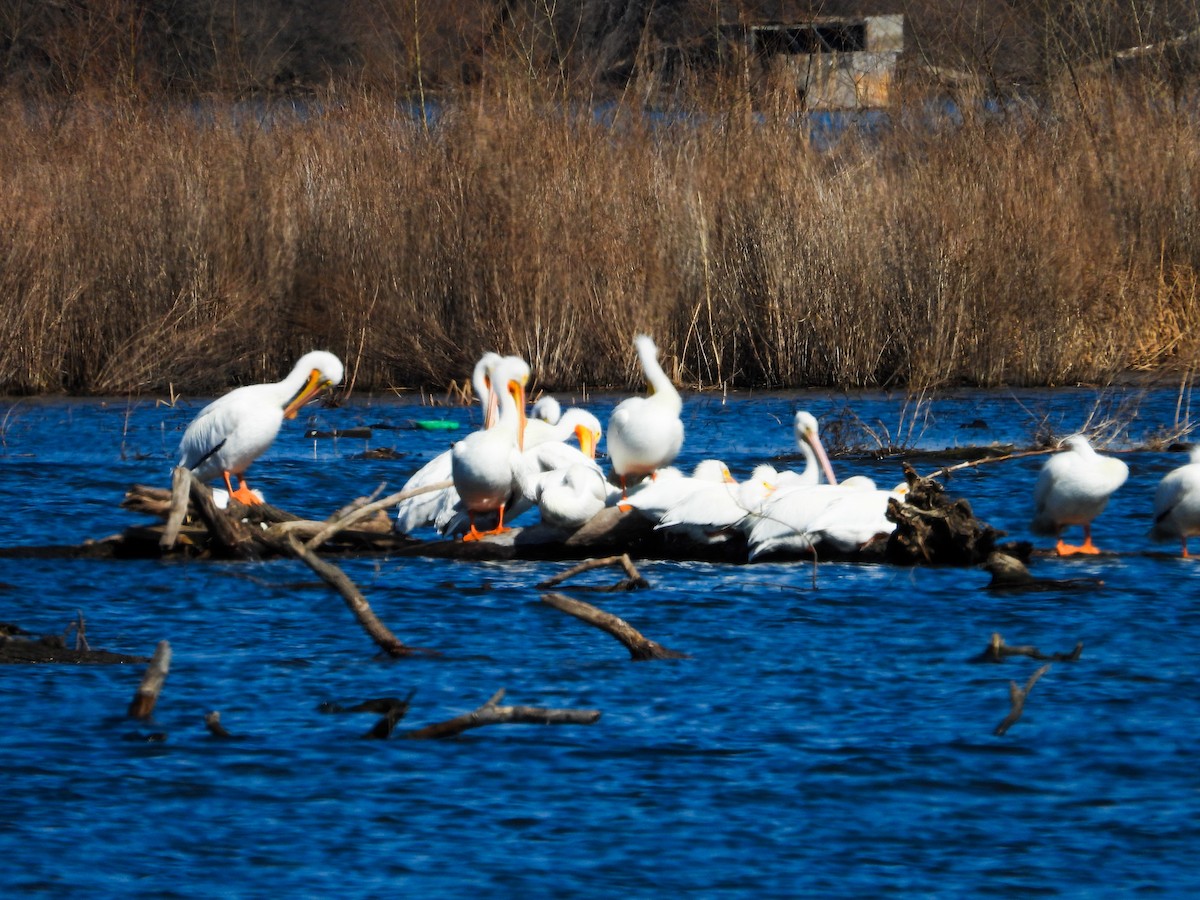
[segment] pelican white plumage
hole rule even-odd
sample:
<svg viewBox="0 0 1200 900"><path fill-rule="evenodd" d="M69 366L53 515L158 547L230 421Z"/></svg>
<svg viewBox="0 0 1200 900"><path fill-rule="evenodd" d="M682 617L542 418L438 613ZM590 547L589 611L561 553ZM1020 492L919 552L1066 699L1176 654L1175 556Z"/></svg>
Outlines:
<svg viewBox="0 0 1200 900"><path fill-rule="evenodd" d="M1056 535L1056 551L1062 556L1078 553L1096 554L1100 552L1091 539L1091 523L1104 509L1111 496L1128 478L1128 465L1122 460L1097 454L1085 436L1077 433L1063 440L1068 449L1049 457L1040 471L1034 490L1035 512L1032 527L1035 532ZM1084 543L1078 546L1066 544L1061 537L1062 529L1078 524L1084 529Z"/></svg>
<svg viewBox="0 0 1200 900"><path fill-rule="evenodd" d="M538 482L537 499L541 520L549 525L571 531L578 529L606 507L609 494L609 485L599 467L593 462L589 464L575 464L543 474Z"/></svg>
<svg viewBox="0 0 1200 900"><path fill-rule="evenodd" d="M1168 472L1157 485L1154 501L1154 523L1150 532L1152 537L1158 540L1178 539L1181 544L1181 557L1191 559L1187 545L1188 536L1200 535L1200 445L1195 445L1189 451L1189 462Z"/></svg>
<svg viewBox="0 0 1200 900"><path fill-rule="evenodd" d="M749 529L748 538L751 559L772 552L802 552L810 550L816 542L813 532L813 523L830 506L842 498L855 493L872 491L874 485L866 478L843 485L817 484L779 488L763 502L760 512Z"/></svg>
<svg viewBox="0 0 1200 900"><path fill-rule="evenodd" d="M801 410L795 413L793 425L797 447L805 458L805 468L800 472L780 472L776 480L779 487L787 487L818 484L824 482L830 484L838 484L827 454L819 436L817 419L809 412Z"/></svg>
<svg viewBox="0 0 1200 900"><path fill-rule="evenodd" d="M394 530L407 534L418 528L431 526L458 503L459 497L455 487L451 486L412 497L399 503ZM498 408L498 398L489 381L489 369L503 358L497 353L485 352L474 367L471 380L475 396L480 404L484 429L490 428L494 423ZM447 449L433 458L413 474L403 486L404 492L452 480L451 451Z"/></svg>
<svg viewBox="0 0 1200 900"><path fill-rule="evenodd" d="M829 546L841 553L849 553L862 548L874 540L891 535L897 524L886 517L890 498L903 502L908 492L908 484L902 483L890 491L873 489L849 490L837 497L809 521L807 534L814 546Z"/></svg>
<svg viewBox="0 0 1200 900"><path fill-rule="evenodd" d="M627 496L629 479L653 474L657 470L670 464L682 448L684 430L680 415L682 411L682 399L658 362L656 345L648 335L639 335L633 340L650 392L648 396L636 396L625 399L615 407L608 423L607 446L613 470L620 482L623 494Z"/></svg>
<svg viewBox="0 0 1200 900"><path fill-rule="evenodd" d="M544 394L532 405L529 414L529 422L540 421L553 425L557 424L562 415L562 408L560 402L552 395Z"/></svg>
<svg viewBox="0 0 1200 900"><path fill-rule="evenodd" d="M469 541L511 530L503 524L505 511L519 487L517 483L526 421L525 390L530 374L528 364L516 357L504 357L489 368L490 383L498 398L499 414L494 427L474 432L452 446L451 457L453 482L470 522L469 530L463 539ZM495 528L482 532L476 528L476 515L497 512L498 520Z"/></svg>
<svg viewBox="0 0 1200 900"><path fill-rule="evenodd" d="M697 464L690 476L680 472L673 467L661 470L657 479L644 481L628 491L622 499L622 505L636 510L657 525L667 511L691 497L696 491L708 487L719 487L736 484L726 464L717 459L706 459Z"/></svg>
<svg viewBox="0 0 1200 900"><path fill-rule="evenodd" d="M529 419L526 426L525 439L526 451L549 444L561 443L568 440L573 436L578 440L580 449L586 456L594 459L597 446L602 436L601 424L595 415L579 407L572 407L560 412L553 424L541 419Z"/></svg>
<svg viewBox="0 0 1200 900"><path fill-rule="evenodd" d="M686 534L694 540L704 543L725 541L739 531L744 531L760 512L766 499L775 489L776 470L767 463L755 468L749 479L738 483L731 478L727 481L698 483L690 493L668 507L658 520L656 529Z"/></svg>
<svg viewBox="0 0 1200 900"><path fill-rule="evenodd" d="M284 420L294 418L301 407L323 390L341 383L344 372L343 365L334 354L324 351L313 351L302 356L288 376L279 382L243 386L228 393L204 407L186 429L179 446L179 464L192 470L198 479L206 482L221 475L231 496L248 505L261 504L261 495L254 493L246 484L244 474L249 465L269 448L275 439ZM241 482L236 491L232 483L234 477Z"/></svg>

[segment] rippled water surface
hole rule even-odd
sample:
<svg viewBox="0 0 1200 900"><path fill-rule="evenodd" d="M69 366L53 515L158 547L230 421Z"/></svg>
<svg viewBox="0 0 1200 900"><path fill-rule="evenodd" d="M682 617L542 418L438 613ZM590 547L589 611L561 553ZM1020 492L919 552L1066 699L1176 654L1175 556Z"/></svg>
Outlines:
<svg viewBox="0 0 1200 900"><path fill-rule="evenodd" d="M147 655L165 638L175 657L152 722L123 718L144 667L0 666L0 758L7 780L0 822L0 889L53 896L379 896L403 890L434 896L860 895L1186 895L1200 889L1197 742L1200 566L1145 538L1154 486L1181 454L1130 453L1131 476L1097 524L1096 540L1120 555L1083 561L1038 561L1037 575L1103 578L1099 591L992 594L984 571L821 564L774 563L743 566L642 561L649 591L583 595L689 659L632 664L615 640L541 603L536 583L563 565L369 558L344 563L379 615L406 644L438 650L438 656L382 659L339 599L301 564L0 559L0 619L39 633L59 632L82 610L93 647ZM0 467L6 546L78 544L143 520L117 507L130 483L167 484L176 443L199 403L23 401L0 404ZM718 455L741 477L757 462L793 452L790 416L801 405L828 422L848 405L878 432L922 448L1029 440L1042 426L1065 434L1081 425L1095 398L1084 392L944 396L909 430L901 398L813 394L686 398L684 465ZM251 474L275 505L318 518L386 481L391 491L452 437L404 427L417 418L477 419L472 409L427 409L404 400L358 400L290 424ZM968 470L948 482L988 523L1026 540L1037 458ZM594 726L490 726L445 742L404 741L402 732L471 711L502 687L510 704L602 710ZM1024 682L1039 664L1019 658L1000 665L971 664L992 633L1051 652L1085 644L1078 663L1054 663L1032 691L1024 715L1003 738L992 731L1009 710L1008 681ZM412 709L389 741L362 740L373 715L321 713L318 706L412 692ZM1175 419L1174 394L1144 396L1128 426L1133 442ZM841 475L864 471L886 484L900 480L899 462L834 458ZM371 439L307 440L304 429L375 425ZM216 709L236 740L213 739L202 723ZM406 454L397 461L362 457L378 446ZM604 420L614 397L589 403Z"/></svg>

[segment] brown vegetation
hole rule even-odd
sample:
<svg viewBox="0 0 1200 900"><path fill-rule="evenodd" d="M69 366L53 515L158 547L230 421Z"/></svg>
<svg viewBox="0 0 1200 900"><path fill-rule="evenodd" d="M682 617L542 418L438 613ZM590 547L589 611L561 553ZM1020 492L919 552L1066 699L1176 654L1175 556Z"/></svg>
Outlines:
<svg viewBox="0 0 1200 900"><path fill-rule="evenodd" d="M487 28L486 54L448 25L425 33L414 3L378 7L370 42L345 19L342 57L261 51L253 61L292 59L294 64L267 77L213 35L193 41L187 73L147 62L155 33L146 22L131 30L118 1L111 29L29 30L22 42L6 24L4 128L0 133L0 393L202 391L280 376L303 351L320 346L340 354L357 389L446 384L462 377L485 348L523 354L543 387L623 385L635 379L631 335L653 332L681 384L696 386L1043 384L1105 380L1130 369L1193 368L1200 261L1200 130L1194 85L1164 65L1123 73L1090 64L1131 31L1113 26L1101 38L1081 26L1025 65L1041 79L1037 92L981 102L1002 75L994 57L960 42L954 57L916 23L915 61L937 46L942 65L973 65L976 81L958 83L957 118L930 123L943 98L926 87L897 93L888 129L825 150L788 120L751 119L738 89L715 78L691 93L690 115L668 122L648 116L629 90L599 119L586 99L627 52L615 38L638 4L575 4L582 26L556 50L525 40L517 3ZM438 100L429 123L380 86ZM284 82L306 88L302 103L245 102L247 94L278 95ZM1015 48L1030 36L994 11L985 20ZM328 84L298 72L324 58ZM65 52L87 37L89 54Z"/></svg>

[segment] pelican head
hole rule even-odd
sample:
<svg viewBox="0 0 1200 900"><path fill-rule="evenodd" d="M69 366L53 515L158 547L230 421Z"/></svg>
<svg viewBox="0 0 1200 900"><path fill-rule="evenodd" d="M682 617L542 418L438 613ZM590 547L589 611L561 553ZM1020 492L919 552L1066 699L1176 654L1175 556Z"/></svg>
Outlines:
<svg viewBox="0 0 1200 900"><path fill-rule="evenodd" d="M497 398L491 387L489 372L492 367L502 359L499 354L489 351L484 353L474 367L471 380L473 390L476 397L483 405L484 415L483 427L488 430L495 422L497 411Z"/></svg>
<svg viewBox="0 0 1200 900"><path fill-rule="evenodd" d="M599 420L592 414L581 408L573 407L562 413L559 424L565 424L571 427L573 433L579 442L581 452L594 460L597 446L602 436L602 430Z"/></svg>
<svg viewBox="0 0 1200 900"><path fill-rule="evenodd" d="M796 412L794 419L794 431L797 444L802 450L805 445L811 448L828 483L834 486L838 483L825 450L819 438L817 420L811 413L803 410Z"/></svg>
<svg viewBox="0 0 1200 900"><path fill-rule="evenodd" d="M527 418L526 407L526 388L531 373L528 365L520 356L507 356L498 358L489 368L489 379L492 386L503 385L503 393L507 394L515 405L516 437L518 449L524 450L524 437Z"/></svg>
<svg viewBox="0 0 1200 900"><path fill-rule="evenodd" d="M340 384L344 375L344 367L340 360L333 354L326 351L313 351L304 355L298 362L283 384L294 389L290 393L290 398L284 407L284 417L288 419L295 418L299 410L322 390Z"/></svg>

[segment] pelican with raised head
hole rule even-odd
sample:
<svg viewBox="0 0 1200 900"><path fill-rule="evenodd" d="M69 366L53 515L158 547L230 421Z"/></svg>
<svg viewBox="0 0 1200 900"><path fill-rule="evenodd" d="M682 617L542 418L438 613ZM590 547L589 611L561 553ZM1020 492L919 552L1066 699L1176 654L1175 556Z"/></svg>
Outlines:
<svg viewBox="0 0 1200 900"><path fill-rule="evenodd" d="M1077 433L1062 441L1068 449L1047 459L1039 474L1034 490L1035 510L1032 528L1035 532L1056 535L1056 550L1060 556L1100 553L1091 538L1091 523L1104 509L1111 496L1128 478L1128 465L1122 460L1097 454L1085 436ZM1078 546L1066 544L1061 537L1062 529L1075 525L1083 526L1084 543Z"/></svg>
<svg viewBox="0 0 1200 900"><path fill-rule="evenodd" d="M302 356L286 379L268 384L250 384L233 390L204 407L188 427L179 443L179 465L189 467L201 481L208 481L220 475L232 496L249 506L263 502L246 484L245 470L272 445L284 419L294 419L302 407L325 389L341 384L343 372L341 360L324 350L315 350ZM232 485L235 477L240 483L236 491Z"/></svg>
<svg viewBox="0 0 1200 900"><path fill-rule="evenodd" d="M658 362L656 345L648 335L638 335L634 343L649 389L649 395L626 398L615 407L608 424L607 444L613 470L620 481L623 497L627 497L629 479L652 474L657 470L670 464L679 453L683 443L684 431L681 419L682 399Z"/></svg>

